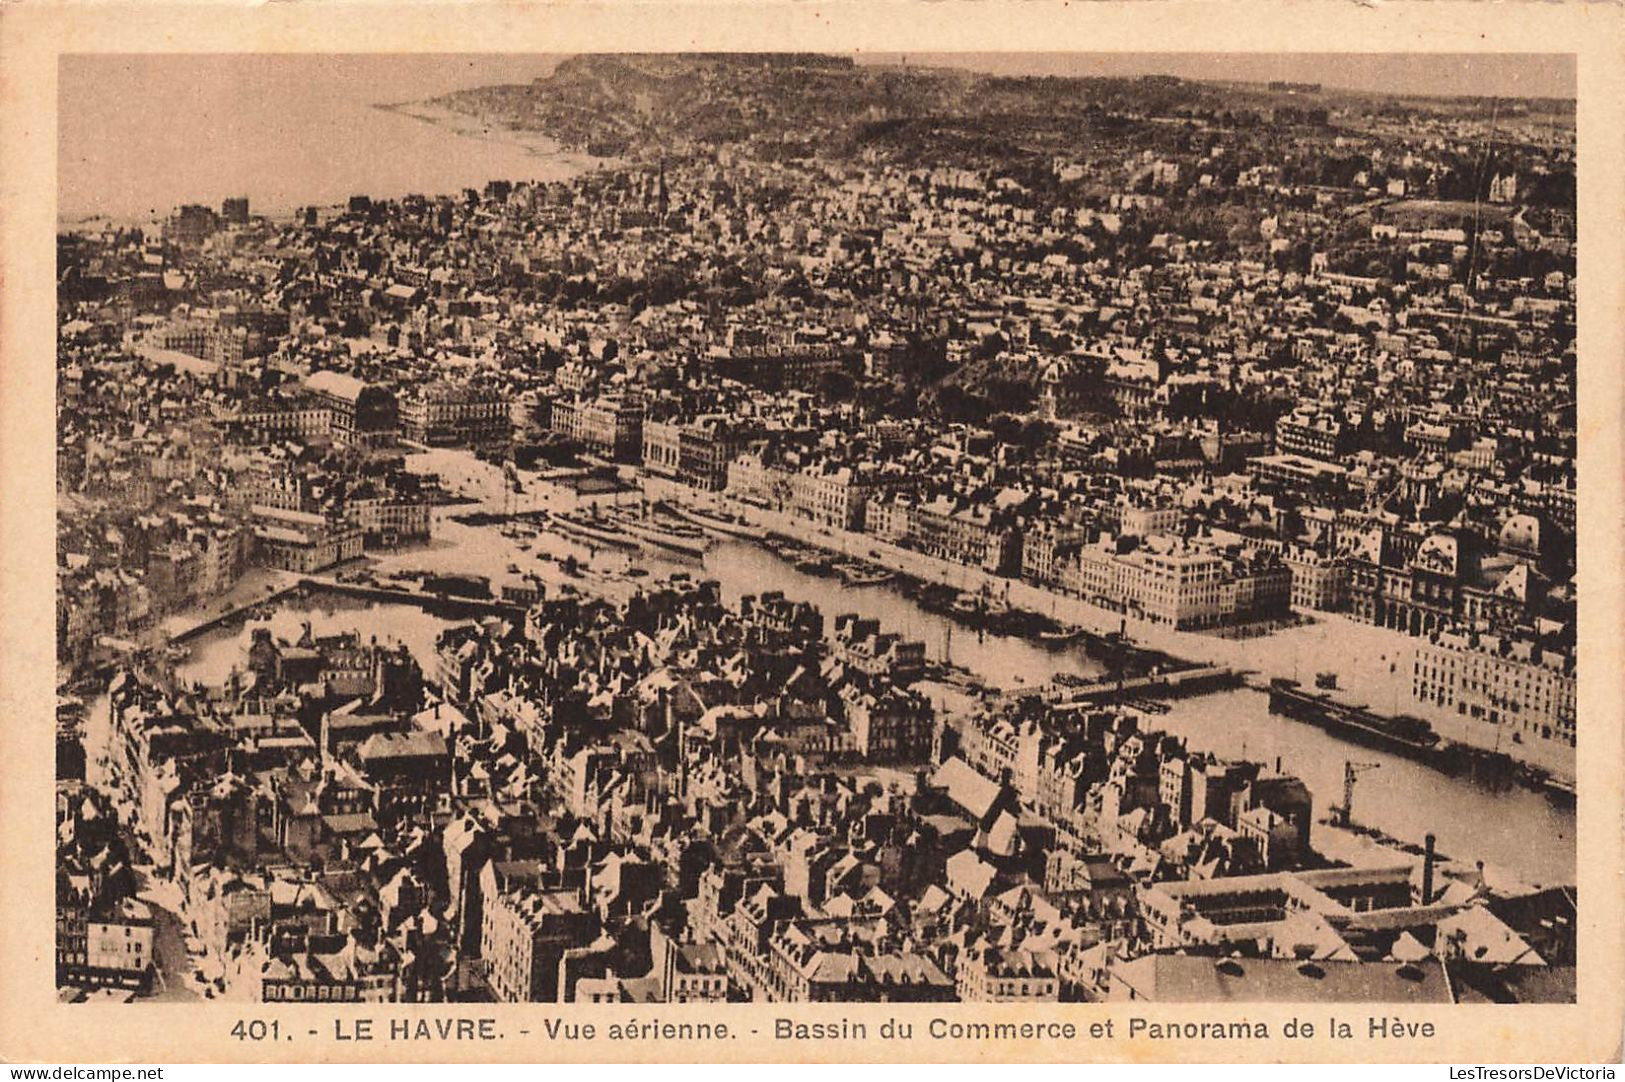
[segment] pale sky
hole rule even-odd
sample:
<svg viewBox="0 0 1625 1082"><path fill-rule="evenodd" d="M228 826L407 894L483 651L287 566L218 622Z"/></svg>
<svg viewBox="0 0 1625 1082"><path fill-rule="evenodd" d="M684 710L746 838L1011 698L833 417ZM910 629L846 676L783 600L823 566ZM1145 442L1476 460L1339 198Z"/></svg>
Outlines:
<svg viewBox="0 0 1625 1082"><path fill-rule="evenodd" d="M64 55L58 72L59 213L159 214L187 200L215 203L228 194L248 194L260 208L339 200L356 191L385 197L409 191L451 191L496 176L518 179L551 175L535 157L495 140L460 138L421 122L372 109L378 103L421 101L460 89L504 83L524 83L551 72L561 57L548 55L282 54ZM953 66L994 73L1072 76L1170 74L1191 78L1266 82L1277 79L1404 93L1574 97L1577 66L1573 56L1491 55L966 53L857 56L859 62Z"/></svg>

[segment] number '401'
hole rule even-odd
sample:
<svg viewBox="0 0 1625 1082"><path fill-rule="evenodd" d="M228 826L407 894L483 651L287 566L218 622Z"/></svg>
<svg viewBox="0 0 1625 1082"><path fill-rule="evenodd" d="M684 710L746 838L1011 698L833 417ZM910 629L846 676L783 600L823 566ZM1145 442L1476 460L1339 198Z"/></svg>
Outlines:
<svg viewBox="0 0 1625 1082"><path fill-rule="evenodd" d="M238 1020L231 1029L230 1035L241 1040L260 1041L270 1039L274 1040L280 1038L279 1022L275 1020L268 1021L256 1019L247 1021Z"/></svg>

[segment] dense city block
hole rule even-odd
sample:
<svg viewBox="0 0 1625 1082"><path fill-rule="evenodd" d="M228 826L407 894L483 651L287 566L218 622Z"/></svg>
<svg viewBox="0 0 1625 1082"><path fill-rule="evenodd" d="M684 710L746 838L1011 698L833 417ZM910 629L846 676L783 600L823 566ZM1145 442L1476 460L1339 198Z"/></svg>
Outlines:
<svg viewBox="0 0 1625 1082"><path fill-rule="evenodd" d="M63 999L216 997L263 1002L1572 1002L1575 992L1575 133L1572 101L1414 98L1174 79L1028 79L787 55L575 57L533 84L468 90L422 106L424 114L547 138L598 163L567 179L260 213L234 192L151 223L76 222L58 234L57 977ZM1513 841L1492 855L1476 848L1497 808Z"/></svg>

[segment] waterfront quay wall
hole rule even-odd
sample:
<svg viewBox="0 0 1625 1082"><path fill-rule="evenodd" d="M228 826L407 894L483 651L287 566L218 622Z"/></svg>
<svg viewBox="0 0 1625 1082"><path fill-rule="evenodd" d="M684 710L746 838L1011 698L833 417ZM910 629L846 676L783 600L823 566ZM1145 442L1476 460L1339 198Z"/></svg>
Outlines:
<svg viewBox="0 0 1625 1082"><path fill-rule="evenodd" d="M440 614L456 617L494 615L522 619L528 611L528 606L491 598L479 598L363 583L348 583L325 577L308 577L300 580L299 587L314 592L322 592L384 603L413 605Z"/></svg>
<svg viewBox="0 0 1625 1082"><path fill-rule="evenodd" d="M275 604L285 599L299 589L299 583L292 583L278 590L226 610L217 615L169 636L168 643L172 645L182 645L241 619L244 615L267 604Z"/></svg>
<svg viewBox="0 0 1625 1082"><path fill-rule="evenodd" d="M1411 701L1405 691L1412 680L1409 668L1417 640L1397 631L1342 621L1320 644L1305 642L1309 628L1296 628L1252 638L1234 638L1211 633L1183 631L1028 583L919 553L868 534L827 529L786 512L766 510L719 493L703 493L667 479L644 477L644 491L648 496L717 504L774 533L806 545L861 560L871 560L921 581L942 584L967 593L985 592L1011 605L1106 635L1122 629L1132 642L1199 665L1226 666L1238 675L1255 674L1261 679L1302 680L1320 664L1350 679L1341 693L1381 714L1412 713L1430 723L1443 739L1483 751L1499 751L1571 783L1576 773L1572 750L1502 741L1495 725L1480 724L1428 704ZM1340 671L1355 645L1342 639L1353 635L1367 654L1379 649L1396 660L1392 674ZM1299 646L1307 655L1300 661Z"/></svg>
<svg viewBox="0 0 1625 1082"><path fill-rule="evenodd" d="M1159 698L1198 694L1235 686L1239 681L1237 674L1227 666L1201 666L1201 667L1129 678L1119 681L1112 678L1105 678L1079 685L1054 684L1032 689L1020 689L1006 692L1002 698L1009 700L1035 695L1050 703L1061 706L1108 699L1119 694L1142 698Z"/></svg>
<svg viewBox="0 0 1625 1082"><path fill-rule="evenodd" d="M240 620L247 614L264 606L278 604L297 594L310 593L325 593L390 604L406 604L451 617L494 615L522 619L528 609L524 606L492 599L462 597L358 583L345 583L329 577L306 576L276 591L230 609L170 636L168 642L173 645L182 645Z"/></svg>

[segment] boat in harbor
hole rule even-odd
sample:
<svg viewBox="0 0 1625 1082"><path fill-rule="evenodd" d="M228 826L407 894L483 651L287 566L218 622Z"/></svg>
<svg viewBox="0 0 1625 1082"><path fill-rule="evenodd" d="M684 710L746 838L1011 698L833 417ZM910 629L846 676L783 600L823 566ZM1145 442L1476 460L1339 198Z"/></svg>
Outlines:
<svg viewBox="0 0 1625 1082"><path fill-rule="evenodd" d="M695 558L702 558L712 545L712 541L698 528L675 522L657 522L648 518L640 518L630 514L623 514L615 520L626 533L642 541Z"/></svg>
<svg viewBox="0 0 1625 1082"><path fill-rule="evenodd" d="M1044 634L1055 630L1056 626L1053 621L1039 613L1013 606L1006 605L1002 610L994 614L991 626L998 633L1021 638L1042 640Z"/></svg>
<svg viewBox="0 0 1625 1082"><path fill-rule="evenodd" d="M917 602L925 611L940 615L953 615L953 607L959 595L952 587L937 583L921 583L917 590Z"/></svg>
<svg viewBox="0 0 1625 1082"><path fill-rule="evenodd" d="M1448 773L1467 777L1480 784L1493 789L1505 789L1515 784L1521 784L1528 788L1542 791L1545 787L1542 781L1523 770L1520 763L1510 755L1503 752L1453 742L1441 747L1433 760L1433 765Z"/></svg>
<svg viewBox="0 0 1625 1082"><path fill-rule="evenodd" d="M826 557L814 555L796 560L794 565L797 570L809 575L820 576L827 576L833 572L833 561Z"/></svg>
<svg viewBox="0 0 1625 1082"><path fill-rule="evenodd" d="M1115 662L1131 644L1125 635L1119 631L1108 632L1103 634L1084 629L1080 635L1085 655L1098 661Z"/></svg>
<svg viewBox="0 0 1625 1082"><path fill-rule="evenodd" d="M768 538L763 544L766 548L782 558L793 563L817 554L817 550L810 548L791 538L769 532Z"/></svg>
<svg viewBox="0 0 1625 1082"><path fill-rule="evenodd" d="M665 509L690 523L718 535L729 538L759 542L768 541L769 533L765 528L748 523L738 516L721 510L702 510L680 503L673 502L660 505Z"/></svg>
<svg viewBox="0 0 1625 1082"><path fill-rule="evenodd" d="M1011 630L1005 626L1013 619L1014 611L1003 599L984 592L978 593L962 592L955 597L949 607L949 614L956 619L974 627L1003 631Z"/></svg>
<svg viewBox="0 0 1625 1082"><path fill-rule="evenodd" d="M856 562L843 562L835 565L835 570L845 583L854 586L879 586L890 582L894 577L892 573L883 569L870 567Z"/></svg>
<svg viewBox="0 0 1625 1082"><path fill-rule="evenodd" d="M553 515L553 523L565 532L580 538L625 549L634 549L639 547L636 539L628 536L618 521L596 517L558 512Z"/></svg>
<svg viewBox="0 0 1625 1082"><path fill-rule="evenodd" d="M1571 808L1575 807L1577 795L1576 786L1574 782L1548 775L1543 779L1541 786L1547 798L1555 804Z"/></svg>
<svg viewBox="0 0 1625 1082"><path fill-rule="evenodd" d="M1037 635L1038 640L1045 645L1057 647L1072 645L1077 642L1083 637L1085 629L1081 627L1068 625L1064 625L1040 631Z"/></svg>
<svg viewBox="0 0 1625 1082"><path fill-rule="evenodd" d="M1351 740L1428 762L1437 762L1442 751L1440 737L1426 721L1409 715L1388 717L1373 713L1362 705L1340 703L1326 694L1309 692L1292 680L1278 678L1271 680L1269 687L1269 709L1273 712L1315 725Z"/></svg>

